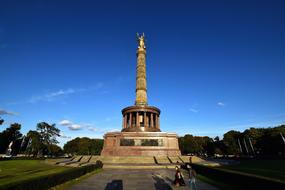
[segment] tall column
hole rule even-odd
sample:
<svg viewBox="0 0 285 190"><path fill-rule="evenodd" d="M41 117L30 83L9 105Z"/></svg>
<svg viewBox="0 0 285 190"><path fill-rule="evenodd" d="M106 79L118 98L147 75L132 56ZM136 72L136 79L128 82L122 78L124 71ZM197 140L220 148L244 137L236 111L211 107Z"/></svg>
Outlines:
<svg viewBox="0 0 285 190"><path fill-rule="evenodd" d="M153 113L151 113L150 122L150 127L153 128L154 126L153 117Z"/></svg>
<svg viewBox="0 0 285 190"><path fill-rule="evenodd" d="M157 116L157 128L160 129L160 116Z"/></svg>
<svg viewBox="0 0 285 190"><path fill-rule="evenodd" d="M146 51L144 34L141 36L138 35L137 38L139 45L137 51L137 63L136 84L136 98L135 105L147 105L147 90L146 71Z"/></svg>
<svg viewBox="0 0 285 190"><path fill-rule="evenodd" d="M149 127L149 114L147 114L146 117L146 127Z"/></svg>
<svg viewBox="0 0 285 190"><path fill-rule="evenodd" d="M139 116L139 112L136 112L136 127L139 128L140 127Z"/></svg>
<svg viewBox="0 0 285 190"><path fill-rule="evenodd" d="M155 114L155 128L158 128L158 116L159 115Z"/></svg>
<svg viewBox="0 0 285 190"><path fill-rule="evenodd" d="M126 127L127 129L127 114L125 114L124 117L123 122L124 120L124 124L123 124L125 129Z"/></svg>
<svg viewBox="0 0 285 190"><path fill-rule="evenodd" d="M148 127L146 125L146 112L144 112L144 119L143 117L144 121L144 127Z"/></svg>
<svg viewBox="0 0 285 190"><path fill-rule="evenodd" d="M132 126L132 113L131 112L129 113L130 119L129 117L130 125L130 129Z"/></svg>
<svg viewBox="0 0 285 190"><path fill-rule="evenodd" d="M122 125L123 130L125 127L125 116L123 114Z"/></svg>

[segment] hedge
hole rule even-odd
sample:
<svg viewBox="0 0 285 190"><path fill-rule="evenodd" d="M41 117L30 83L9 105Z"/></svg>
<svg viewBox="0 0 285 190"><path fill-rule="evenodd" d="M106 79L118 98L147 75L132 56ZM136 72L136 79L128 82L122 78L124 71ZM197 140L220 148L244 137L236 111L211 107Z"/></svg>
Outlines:
<svg viewBox="0 0 285 190"><path fill-rule="evenodd" d="M79 177L87 173L91 172L95 170L103 167L103 163L100 161L96 161L96 164L92 164L76 168L71 168L67 170L58 173L50 174L45 176L41 176L34 178L21 181L12 184L8 184L1 186L0 184L0 190L47 190L52 187L63 183L68 181Z"/></svg>
<svg viewBox="0 0 285 190"><path fill-rule="evenodd" d="M284 190L285 188L285 182L280 180L270 178L266 177L258 176L251 174L247 174L230 170L231 171L224 169L212 167L196 164L191 164L192 168L196 170L197 173L205 176L211 179L216 180L222 183L235 187L235 189L256 189L260 190L261 189Z"/></svg>
<svg viewBox="0 0 285 190"><path fill-rule="evenodd" d="M0 161L15 160L44 160L47 158L41 157L0 157Z"/></svg>

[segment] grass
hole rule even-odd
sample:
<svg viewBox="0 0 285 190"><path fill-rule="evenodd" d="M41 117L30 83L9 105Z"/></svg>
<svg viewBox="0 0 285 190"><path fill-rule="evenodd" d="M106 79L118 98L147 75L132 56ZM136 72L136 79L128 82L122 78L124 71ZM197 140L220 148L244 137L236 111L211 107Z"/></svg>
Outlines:
<svg viewBox="0 0 285 190"><path fill-rule="evenodd" d="M2 185L9 184L14 182L18 182L24 180L39 177L37 176L42 176L59 172L71 169L71 168L66 167L54 166L46 164L43 160L10 160L6 161L0 161L0 184Z"/></svg>
<svg viewBox="0 0 285 190"><path fill-rule="evenodd" d="M285 183L285 160L241 160L239 164L233 165L229 165L217 167L217 169L223 170L225 171L237 173L237 172L246 175L250 175L258 177L259 176L266 178L273 181L277 181ZM221 180L216 180L210 176L208 176L204 174L198 174L197 178L200 180L210 184L217 187L222 190L228 190L226 189L237 190L241 187L237 187L229 182Z"/></svg>
<svg viewBox="0 0 285 190"><path fill-rule="evenodd" d="M230 190L228 189L235 190L239 190L232 185L224 183L220 181L217 181L203 175L199 174L198 173L197 178L200 180L206 183L213 185L213 186L218 188L222 190Z"/></svg>
<svg viewBox="0 0 285 190"><path fill-rule="evenodd" d="M219 167L221 168L229 170L237 171L249 174L266 177L268 178L280 180L285 182L285 160L242 160L241 162L240 160L240 164L234 165L230 165Z"/></svg>

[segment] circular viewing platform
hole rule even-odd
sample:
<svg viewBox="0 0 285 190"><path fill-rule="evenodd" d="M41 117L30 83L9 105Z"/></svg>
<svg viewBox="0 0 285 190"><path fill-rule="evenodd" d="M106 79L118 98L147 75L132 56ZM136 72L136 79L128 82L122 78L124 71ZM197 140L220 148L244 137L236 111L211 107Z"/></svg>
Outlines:
<svg viewBox="0 0 285 190"><path fill-rule="evenodd" d="M160 132L160 111L157 107L144 105L138 105L136 106L131 106L127 107L122 110L123 120L123 125L122 132Z"/></svg>

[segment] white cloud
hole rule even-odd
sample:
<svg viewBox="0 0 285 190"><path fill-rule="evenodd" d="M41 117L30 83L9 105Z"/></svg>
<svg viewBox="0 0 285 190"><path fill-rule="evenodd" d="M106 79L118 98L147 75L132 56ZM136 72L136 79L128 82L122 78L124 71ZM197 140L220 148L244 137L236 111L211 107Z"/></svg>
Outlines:
<svg viewBox="0 0 285 190"><path fill-rule="evenodd" d="M99 82L94 86L93 86L85 88L81 88L73 89L75 88L62 89L52 92L42 95L36 96L32 96L29 100L28 102L31 103L35 103L41 101L52 101L56 99L57 98L74 94L87 91L98 90L102 88L103 88L104 84L105 83Z"/></svg>
<svg viewBox="0 0 285 190"><path fill-rule="evenodd" d="M218 102L217 105L221 107L224 107L225 105L226 104L222 102Z"/></svg>
<svg viewBox="0 0 285 190"><path fill-rule="evenodd" d="M68 120L63 120L59 122L59 125L66 126L72 125L72 122Z"/></svg>
<svg viewBox="0 0 285 190"><path fill-rule="evenodd" d="M98 127L94 124L90 123L75 123L69 120L65 119L62 120L57 123L62 126L66 127L70 130L74 131L84 129L93 132L99 133L114 132L121 131L118 129L113 129L109 127Z"/></svg>
<svg viewBox="0 0 285 190"><path fill-rule="evenodd" d="M77 124L73 124L71 125L70 125L67 127L71 130L79 130L83 128L81 125Z"/></svg>
<svg viewBox="0 0 285 190"><path fill-rule="evenodd" d="M90 131L96 132L100 132L101 130L97 128L96 128L94 124L84 123L86 124L82 123L84 124L78 124L66 119L62 120L57 124L64 126L69 128L67 129L74 130L79 130L84 128L89 130Z"/></svg>
<svg viewBox="0 0 285 190"><path fill-rule="evenodd" d="M199 110L192 108L191 108L188 110L194 113L198 113L199 111Z"/></svg>
<svg viewBox="0 0 285 190"><path fill-rule="evenodd" d="M17 115L17 113L12 112L2 109L0 109L0 115Z"/></svg>
<svg viewBox="0 0 285 190"><path fill-rule="evenodd" d="M65 120L60 121L59 124L60 125L68 127L68 129L73 130L79 130L83 128L83 126L78 124L76 124L71 121L65 119Z"/></svg>
<svg viewBox="0 0 285 190"><path fill-rule="evenodd" d="M66 90L61 90L47 94L46 97L52 97L64 95L69 94L75 93L75 90L71 88Z"/></svg>
<svg viewBox="0 0 285 190"><path fill-rule="evenodd" d="M43 95L36 96L32 96L28 101L30 103L35 103L41 101L52 101L61 96L65 96L71 94L73 94L77 92L75 89L69 88L70 89L62 90L62 89L57 91L48 93Z"/></svg>
<svg viewBox="0 0 285 190"><path fill-rule="evenodd" d="M104 83L100 82L99 82L94 85L88 87L82 88L72 88L62 89L55 91L49 92L44 94L36 95L32 96L26 100L22 101L12 101L6 104L11 105L15 105L29 103L36 103L44 101L46 102L50 102L55 101L60 98L65 98L69 96L74 94L81 93L89 91L97 91L101 90L100 94L101 93L105 93L107 91L101 88L104 88Z"/></svg>
<svg viewBox="0 0 285 190"><path fill-rule="evenodd" d="M94 132L100 131L100 130L94 127L90 127L92 126L86 128L89 129L87 130Z"/></svg>

